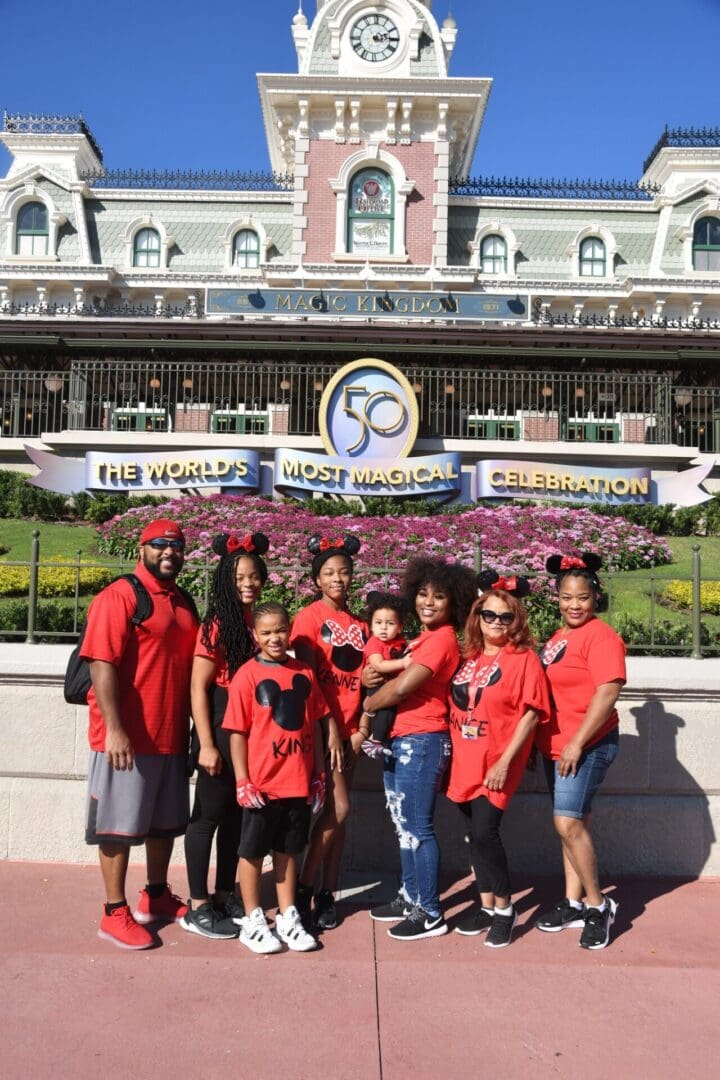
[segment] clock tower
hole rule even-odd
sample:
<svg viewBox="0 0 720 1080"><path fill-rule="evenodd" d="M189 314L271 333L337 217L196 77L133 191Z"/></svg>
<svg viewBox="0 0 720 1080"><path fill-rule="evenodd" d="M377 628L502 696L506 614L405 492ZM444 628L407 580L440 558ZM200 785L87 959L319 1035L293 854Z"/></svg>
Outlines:
<svg viewBox="0 0 720 1080"><path fill-rule="evenodd" d="M404 265L416 275L447 265L448 191L451 176L468 175L491 86L491 79L453 79L447 73L458 30L451 16L440 27L432 14L432 0L319 0L311 25L301 7L293 18L292 31L298 59L297 75L260 74L258 80L273 170L294 175L293 258L305 276L322 278L322 267L346 268L349 281L370 263L378 280Z"/></svg>

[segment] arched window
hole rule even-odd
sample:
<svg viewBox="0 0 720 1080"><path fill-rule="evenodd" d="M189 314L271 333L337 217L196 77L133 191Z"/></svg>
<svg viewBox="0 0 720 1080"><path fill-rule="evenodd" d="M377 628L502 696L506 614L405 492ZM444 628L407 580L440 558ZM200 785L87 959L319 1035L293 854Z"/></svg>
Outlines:
<svg viewBox="0 0 720 1080"><path fill-rule="evenodd" d="M242 229L235 235L233 243L233 266L240 269L258 268L260 262L260 242L258 234L252 229Z"/></svg>
<svg viewBox="0 0 720 1080"><path fill-rule="evenodd" d="M133 266L140 268L160 267L161 249L160 235L155 229L147 228L142 228L135 234L133 248Z"/></svg>
<svg viewBox="0 0 720 1080"><path fill-rule="evenodd" d="M604 242L596 237L590 237L582 241L579 252L579 276L602 277L606 276L606 251Z"/></svg>
<svg viewBox="0 0 720 1080"><path fill-rule="evenodd" d="M17 214L16 235L16 254L32 256L46 256L48 252L49 226L48 219L48 212L46 206L40 202L29 202L20 207Z"/></svg>
<svg viewBox="0 0 720 1080"><path fill-rule="evenodd" d="M693 242L692 249L693 269L703 271L715 271L720 270L720 220L712 217L703 217L696 222L693 232Z"/></svg>
<svg viewBox="0 0 720 1080"><path fill-rule="evenodd" d="M350 181L350 195L348 207L347 251L366 256L388 255L393 252L394 210L394 191L392 178L385 171L375 168L365 168L356 173Z"/></svg>
<svg viewBox="0 0 720 1080"><path fill-rule="evenodd" d="M507 246L503 237L496 235L488 235L481 241L480 258L480 267L483 274L495 275L505 273L507 269Z"/></svg>

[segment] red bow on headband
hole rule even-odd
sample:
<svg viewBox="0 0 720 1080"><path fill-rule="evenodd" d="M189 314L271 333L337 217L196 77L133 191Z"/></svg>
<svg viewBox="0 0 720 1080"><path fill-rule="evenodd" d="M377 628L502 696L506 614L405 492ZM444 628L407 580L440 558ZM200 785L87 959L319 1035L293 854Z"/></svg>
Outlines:
<svg viewBox="0 0 720 1080"><path fill-rule="evenodd" d="M319 546L321 551L325 551L331 548L342 548L344 543L343 540L331 540L325 537L320 540Z"/></svg>
<svg viewBox="0 0 720 1080"><path fill-rule="evenodd" d="M247 534L242 540L233 535L228 538L226 546L229 555L240 549L250 553L256 549L252 539L252 534Z"/></svg>
<svg viewBox="0 0 720 1080"><path fill-rule="evenodd" d="M586 563L581 558L570 556L565 556L561 558L560 569L563 570L568 570L574 568L586 568Z"/></svg>
<svg viewBox="0 0 720 1080"><path fill-rule="evenodd" d="M517 576L507 577L502 576L490 587L494 590L504 590L510 592L514 592L517 587Z"/></svg>

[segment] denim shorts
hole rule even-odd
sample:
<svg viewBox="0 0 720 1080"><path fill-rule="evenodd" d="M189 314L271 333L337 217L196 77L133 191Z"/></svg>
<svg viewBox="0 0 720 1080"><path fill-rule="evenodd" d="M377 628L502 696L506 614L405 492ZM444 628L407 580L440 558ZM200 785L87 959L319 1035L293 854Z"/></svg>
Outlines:
<svg viewBox="0 0 720 1080"><path fill-rule="evenodd" d="M619 734L617 727L592 745L581 755L575 776L571 774L565 777L558 776L557 762L543 756L543 762L547 783L553 802L553 810L554 816L582 819L590 812L593 798L604 779L605 774L617 755L619 747Z"/></svg>

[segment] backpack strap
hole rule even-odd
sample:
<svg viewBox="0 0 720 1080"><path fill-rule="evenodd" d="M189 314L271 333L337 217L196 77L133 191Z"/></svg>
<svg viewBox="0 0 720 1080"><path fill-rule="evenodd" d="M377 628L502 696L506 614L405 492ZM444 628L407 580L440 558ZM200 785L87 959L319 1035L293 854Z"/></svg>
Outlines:
<svg viewBox="0 0 720 1080"><path fill-rule="evenodd" d="M136 601L136 605L135 612L130 621L133 625L138 626L143 622L150 618L154 611L154 607L152 599L148 591L138 577L133 573L127 573L116 578L115 581L124 580L128 581L131 585L135 593Z"/></svg>

